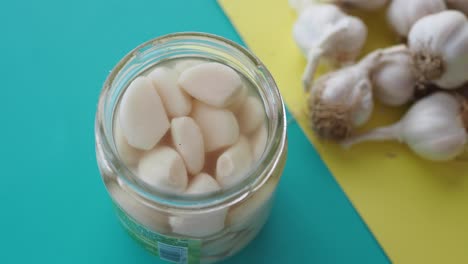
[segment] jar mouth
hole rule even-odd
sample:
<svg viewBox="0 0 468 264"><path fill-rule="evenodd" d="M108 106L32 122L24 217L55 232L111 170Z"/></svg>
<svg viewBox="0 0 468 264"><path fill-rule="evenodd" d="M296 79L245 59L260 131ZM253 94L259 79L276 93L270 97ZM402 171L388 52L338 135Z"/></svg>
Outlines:
<svg viewBox="0 0 468 264"><path fill-rule="evenodd" d="M156 206L170 207L176 209L204 209L211 210L222 204L226 205L243 199L263 185L269 178L279 163L286 146L286 119L284 103L274 80L270 73L259 59L249 51L240 45L232 41L216 35L199 32L181 32L166 35L149 40L136 47L121 59L109 74L105 81L99 99L95 128L97 152L102 152L108 161L105 165L113 172L119 171L116 177L131 188L135 193ZM138 178L120 159L114 143L113 128L113 113L110 117L106 101L112 96L111 89L116 82L134 69L129 67L129 63L151 49L162 47L171 50L170 44L175 45L184 45L196 47L210 48L214 51L222 53L233 52L235 56L242 56L244 60L253 66L254 74L261 84L255 83L256 87L262 91L262 96L268 121L267 126L268 136L265 149L261 157L251 168L244 180L231 187L209 195L191 196L164 193L147 187ZM115 113L115 104L111 110ZM118 169L115 163L119 164ZM120 98L121 94L116 96ZM140 69L140 73L144 71Z"/></svg>

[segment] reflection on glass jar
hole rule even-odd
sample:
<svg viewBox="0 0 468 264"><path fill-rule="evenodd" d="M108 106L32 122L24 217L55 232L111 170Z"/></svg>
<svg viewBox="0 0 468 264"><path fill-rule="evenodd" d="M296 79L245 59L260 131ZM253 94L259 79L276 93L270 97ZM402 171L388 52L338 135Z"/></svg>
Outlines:
<svg viewBox="0 0 468 264"><path fill-rule="evenodd" d="M213 35L198 33L181 33L164 36L142 44L122 59L111 72L105 83L99 101L95 127L97 160L105 186L113 200L121 223L132 236L146 248L162 259L179 263L207 263L219 261L235 254L249 243L259 232L269 216L274 194L285 164L287 147L285 113L283 102L275 83L263 64L251 53L233 42ZM170 69L176 79L187 70L211 62L221 63L232 69L241 77L243 86L223 109L206 105L199 105L196 89L189 101L166 87L158 93L182 104L168 104L164 97L162 102L170 120L181 115L190 115L210 142L205 144L210 150L203 158L190 156L190 152L176 146L174 135L166 131L153 149L138 149L123 135L121 121L118 117L122 97L136 77L161 74L156 69ZM183 183L176 193L157 188L142 180L142 175L150 163L150 169L162 150L167 151L165 158L175 153L180 153L187 168L188 183ZM238 125L239 135L235 135L223 123L222 116L231 116ZM221 187L210 193L199 193L196 181L209 183ZM237 142L228 145L222 145L228 138L230 132ZM190 122L181 122L180 130L190 129ZM242 176L235 181L229 177L234 171ZM225 104L215 97L214 104ZM193 84L198 80L185 76ZM245 170L239 171L239 167L246 164ZM173 162L175 169L179 167L177 162ZM221 135L216 133L224 130Z"/></svg>

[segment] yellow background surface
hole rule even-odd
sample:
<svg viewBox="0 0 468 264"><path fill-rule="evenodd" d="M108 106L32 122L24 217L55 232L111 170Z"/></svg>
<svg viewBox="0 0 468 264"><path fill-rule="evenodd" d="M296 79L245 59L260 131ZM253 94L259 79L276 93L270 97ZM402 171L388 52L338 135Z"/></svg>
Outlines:
<svg viewBox="0 0 468 264"><path fill-rule="evenodd" d="M287 0L218 0L247 45L266 65L274 76L289 109L317 150L328 167L392 261L396 263L468 263L468 160L461 158L452 162L436 163L423 160L410 152L405 146L395 142L383 143L366 143L345 151L335 144L320 141L312 134L305 111L306 103L300 80L306 61L292 39L292 27L297 15L288 5ZM396 38L390 31L385 22L385 15L383 11L372 14L356 14L363 17L369 28L369 38L364 52L396 43ZM389 124L398 120L405 110L385 107L377 104L372 119L361 131L380 125Z"/></svg>

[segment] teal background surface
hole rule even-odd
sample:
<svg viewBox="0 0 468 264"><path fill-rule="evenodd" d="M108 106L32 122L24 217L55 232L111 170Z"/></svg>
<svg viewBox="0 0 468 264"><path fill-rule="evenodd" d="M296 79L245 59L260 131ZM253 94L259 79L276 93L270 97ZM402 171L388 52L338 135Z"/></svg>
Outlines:
<svg viewBox="0 0 468 264"><path fill-rule="evenodd" d="M144 263L162 263L137 245L120 227L96 166L94 144L94 115L101 86L108 73L125 54L139 44L151 38L178 31L202 31L216 34L243 43L216 2L212 0L184 0L90 1L26 0L22 1L3 1L0 7L0 72L1 82L0 125L0 161L2 172L0 187L0 263ZM387 258L340 188L298 126L292 121L289 127L289 152L287 165L277 193L276 202L269 220L259 236L245 250L225 263L388 263Z"/></svg>

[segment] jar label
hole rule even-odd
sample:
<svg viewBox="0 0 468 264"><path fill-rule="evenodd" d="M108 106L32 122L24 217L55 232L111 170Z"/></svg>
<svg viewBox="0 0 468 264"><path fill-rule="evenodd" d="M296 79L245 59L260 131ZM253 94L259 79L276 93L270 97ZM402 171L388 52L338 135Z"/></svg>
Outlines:
<svg viewBox="0 0 468 264"><path fill-rule="evenodd" d="M160 259L174 263L187 264L200 264L201 241L193 239L184 239L163 235L148 229L126 214L122 209L117 206L115 206L119 217L123 225L134 239L142 244L149 251L160 258Z"/></svg>

